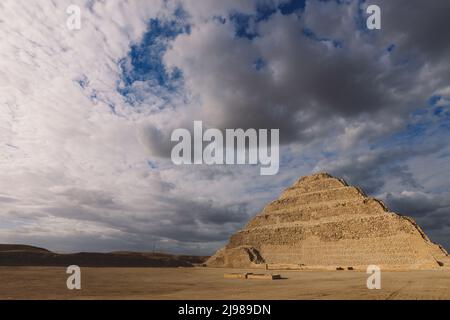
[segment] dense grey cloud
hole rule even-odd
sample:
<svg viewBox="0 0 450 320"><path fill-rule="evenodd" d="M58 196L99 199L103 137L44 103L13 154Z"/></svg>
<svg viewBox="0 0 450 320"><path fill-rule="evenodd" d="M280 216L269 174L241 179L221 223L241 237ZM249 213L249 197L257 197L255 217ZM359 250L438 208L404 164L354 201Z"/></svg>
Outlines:
<svg viewBox="0 0 450 320"><path fill-rule="evenodd" d="M388 176L390 180L397 179L406 188L422 188L405 162L405 160L423 155L427 155L435 153L441 150L445 142L435 144L393 148L387 150L383 149L374 151L368 151L363 154L354 153L350 156L330 164L322 164L333 174L347 179L360 186L370 194L376 194L380 192L385 185Z"/></svg>
<svg viewBox="0 0 450 320"><path fill-rule="evenodd" d="M233 22L226 19L224 23L215 20L195 21L191 32L177 37L165 55L165 61L169 68L178 67L183 73L186 89L196 98L188 108L176 113L178 118L184 118L186 122L177 121L168 131L174 127L187 126L194 119L201 119L213 128L283 128L281 134L282 142L308 141L328 135L336 130L342 132L351 121L354 126L368 122L383 122L384 133L400 128L408 114L426 103L431 94L448 86L449 66L430 54L428 46L423 43L423 34L436 34L436 29L449 23L442 11L444 3L408 5L383 5L383 31L369 32L358 24L356 18L364 19L364 6L355 1L347 3L308 1L304 13L298 12L284 17L279 11L255 26L258 35L255 39L236 38ZM412 16L423 15L422 7L426 7L427 23L423 26L406 27ZM154 141L160 139L160 134L151 134L148 139L157 154L169 154L160 150ZM380 135L379 129L373 130L368 126L366 135ZM264 64L260 69L255 69L254 64L259 58ZM399 29L391 24L406 19ZM440 45L441 53L448 48L444 45ZM388 50L391 45L395 46L393 50ZM415 28L422 28L418 34Z"/></svg>
<svg viewBox="0 0 450 320"><path fill-rule="evenodd" d="M394 211L412 216L424 230L436 242L448 248L450 245L450 240L448 237L448 232L450 229L450 223L449 219L450 211L450 195L448 192L443 194L437 195L429 194L421 192L409 192L405 191L397 194L388 193L385 197L385 200Z"/></svg>
<svg viewBox="0 0 450 320"><path fill-rule="evenodd" d="M381 5L383 12L383 34L382 39L386 44L390 42L396 45L396 56L409 57L416 54L422 55L422 58L435 62L446 59L450 51L450 45L447 32L450 27L450 22L448 18L448 13L450 9L450 2L443 0L438 0L425 3L419 0L413 0L385 1L375 0L370 3Z"/></svg>

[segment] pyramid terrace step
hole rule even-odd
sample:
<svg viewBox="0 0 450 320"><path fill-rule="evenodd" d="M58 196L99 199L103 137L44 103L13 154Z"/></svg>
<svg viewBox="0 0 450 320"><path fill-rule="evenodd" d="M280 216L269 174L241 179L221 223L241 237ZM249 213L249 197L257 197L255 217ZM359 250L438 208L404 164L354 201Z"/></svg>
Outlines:
<svg viewBox="0 0 450 320"><path fill-rule="evenodd" d="M284 190L286 192L297 191L301 193L305 193L318 191L336 188L348 186L345 181L334 178L323 178L325 179L316 180L309 183L299 182L290 187Z"/></svg>
<svg viewBox="0 0 450 320"><path fill-rule="evenodd" d="M264 224L253 224L249 223L243 230L248 231L264 229L282 228L301 227L309 227L326 223L341 222L346 223L350 223L354 222L356 223L361 221L379 216L384 217L386 214L386 212L380 213L371 214L367 214L351 215L350 214L344 215L339 215L324 217L318 219L312 220L304 220L284 221L280 220L276 222ZM396 215L394 212L389 214Z"/></svg>
<svg viewBox="0 0 450 320"><path fill-rule="evenodd" d="M347 190L351 189L353 190L357 190L359 194L366 196L365 194L360 188L352 186L341 186L332 188L313 191L297 193L287 193L286 191L282 193L282 194L277 200L294 198L304 196L317 194L334 192L338 192L341 190Z"/></svg>
<svg viewBox="0 0 450 320"><path fill-rule="evenodd" d="M383 214L385 215L369 216L349 220L324 222L325 223L295 224L288 224L269 226L263 228L245 229L240 231L232 236L229 243L228 248L245 245L257 248L262 244L269 245L293 245L298 244L307 239L316 237L325 244L329 242L351 239L355 240L364 238L387 237L401 234L406 237L415 235L416 239L421 239L416 228L406 220L395 214Z"/></svg>
<svg viewBox="0 0 450 320"><path fill-rule="evenodd" d="M298 205L294 207L288 208L283 208L272 210L268 208L263 210L260 215L284 215L299 212L317 210L315 211L328 210L338 210L343 207L352 206L363 205L368 203L371 204L372 202L381 207L384 211L388 211L380 201L373 198L352 198L354 199L336 200L329 201L323 202L313 203L309 203Z"/></svg>
<svg viewBox="0 0 450 320"><path fill-rule="evenodd" d="M323 191L318 191L306 193L299 194L293 197L280 198L270 203L264 210L275 210L281 208L288 208L292 206L295 206L312 203L318 203L338 200L363 199L367 196L359 189L355 187L340 187L338 188L330 189Z"/></svg>
<svg viewBox="0 0 450 320"><path fill-rule="evenodd" d="M256 216L247 224L246 228L251 228L266 225L270 225L288 222L294 223L298 221L302 222L313 221L325 221L326 219L334 217L344 219L360 216L372 216L386 213L386 209L375 200L371 201L369 200L366 204L355 202L351 204L346 203L345 206L330 208L321 207L302 209L304 210L292 209L296 211L272 214L274 213L264 213Z"/></svg>

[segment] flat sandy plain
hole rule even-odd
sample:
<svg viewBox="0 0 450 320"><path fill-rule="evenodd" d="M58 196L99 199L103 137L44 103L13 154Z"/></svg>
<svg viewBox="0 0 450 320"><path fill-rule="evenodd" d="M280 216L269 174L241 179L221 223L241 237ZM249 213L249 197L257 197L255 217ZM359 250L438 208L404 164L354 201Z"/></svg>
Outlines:
<svg viewBox="0 0 450 320"><path fill-rule="evenodd" d="M82 268L82 291L69 291L66 287L67 275L64 268L56 267L0 267L0 299L171 299L326 299L450 299L450 270L395 272L382 272L381 290L368 290L366 286L367 274L363 272L351 271L278 271L285 279L279 280L254 280L224 279L223 274L229 272L245 272L250 270L211 268Z"/></svg>

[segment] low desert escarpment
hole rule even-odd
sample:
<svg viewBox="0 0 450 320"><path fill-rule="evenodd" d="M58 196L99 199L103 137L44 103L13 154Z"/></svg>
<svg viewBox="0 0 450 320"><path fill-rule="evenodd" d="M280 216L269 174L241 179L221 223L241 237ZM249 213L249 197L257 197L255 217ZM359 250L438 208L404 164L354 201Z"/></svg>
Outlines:
<svg viewBox="0 0 450 320"><path fill-rule="evenodd" d="M104 253L86 252L66 254L60 254L41 248L31 246L23 245L0 244L0 266L61 266L66 267L70 265L77 265L81 267L192 267L205 261L206 257L199 256L177 255L172 255L163 253L129 252L116 252Z"/></svg>
<svg viewBox="0 0 450 320"><path fill-rule="evenodd" d="M450 263L449 256L444 248L432 242L412 219L392 212L380 201L366 196L361 189L348 185L344 180L336 178L326 173L319 173L299 179L292 187L285 190L278 199L268 204L261 213L252 219L245 228L232 236L228 244L207 261L207 266L218 267L293 269L366 269L368 265L377 265L384 269L426 269L447 268Z"/></svg>

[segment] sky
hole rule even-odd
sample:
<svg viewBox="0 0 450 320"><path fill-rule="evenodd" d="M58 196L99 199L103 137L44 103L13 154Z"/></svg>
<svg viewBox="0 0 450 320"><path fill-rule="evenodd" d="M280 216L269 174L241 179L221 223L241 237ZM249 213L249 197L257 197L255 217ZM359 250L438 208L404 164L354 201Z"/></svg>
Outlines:
<svg viewBox="0 0 450 320"><path fill-rule="evenodd" d="M369 195L384 200L393 211L413 217L432 240L450 249L450 40L450 0L400 0L396 1L188 0L57 0L1 0L0 5L0 212L0 243L22 243L40 246L59 252L127 250L198 254L211 254L226 243L229 237L300 177L315 172L326 171L364 189ZM177 128L192 128L194 120L201 120L207 128L280 129L280 170L276 176L260 176L258 166L233 165L221 166L196 165L174 166L170 159L170 133ZM381 30L367 30L365 7L375 3L381 7ZM66 8L72 4L81 7L81 30L68 30Z"/></svg>

